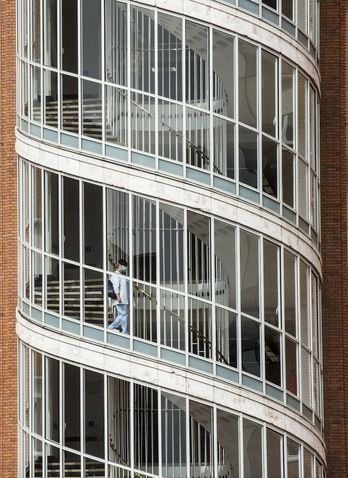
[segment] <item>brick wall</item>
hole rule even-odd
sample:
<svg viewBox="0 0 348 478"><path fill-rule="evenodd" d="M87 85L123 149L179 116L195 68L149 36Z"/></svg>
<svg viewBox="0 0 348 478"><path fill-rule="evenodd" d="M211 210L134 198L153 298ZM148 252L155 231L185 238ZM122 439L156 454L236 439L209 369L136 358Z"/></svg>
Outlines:
<svg viewBox="0 0 348 478"><path fill-rule="evenodd" d="M347 35L348 7L348 0L321 0L321 63L322 85L321 114L321 195L322 221L322 249L324 281L323 286L323 316L325 437L327 445L328 478L341 478L347 476L348 464L348 433L347 424L348 402L348 377L346 363L348 367L348 307L347 218L348 183L347 170L348 165L347 146L347 55L348 39Z"/></svg>
<svg viewBox="0 0 348 478"><path fill-rule="evenodd" d="M0 251L0 351L1 355L0 360L0 471L1 478L12 478L17 476L17 344L15 332L15 310L17 299L17 205L16 197L17 183L17 167L15 151L15 115L16 93L15 88L16 66L16 2L12 0L0 0L0 146Z"/></svg>

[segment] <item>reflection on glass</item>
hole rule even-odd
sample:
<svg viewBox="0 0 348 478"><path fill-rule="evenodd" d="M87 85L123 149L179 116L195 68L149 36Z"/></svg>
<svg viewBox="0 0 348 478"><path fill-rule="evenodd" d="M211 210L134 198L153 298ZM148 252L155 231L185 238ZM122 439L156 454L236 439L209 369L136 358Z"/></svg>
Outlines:
<svg viewBox="0 0 348 478"><path fill-rule="evenodd" d="M84 449L87 454L102 458L104 457L104 375L89 370L85 370L84 381L84 414Z"/></svg>
<svg viewBox="0 0 348 478"><path fill-rule="evenodd" d="M308 180L308 173L309 175L308 165L303 161L299 159L298 164L298 210L301 217L308 220L309 212L309 201Z"/></svg>
<svg viewBox="0 0 348 478"><path fill-rule="evenodd" d="M43 40L44 65L52 67L57 67L57 0L43 0L44 25Z"/></svg>
<svg viewBox="0 0 348 478"><path fill-rule="evenodd" d="M299 73L298 76L297 106L298 118L298 124L297 128L298 138L298 151L301 156L307 161L307 130L308 132L307 103L308 93L307 89L308 85L308 81L303 75ZM300 0L303 1L307 4L307 0Z"/></svg>
<svg viewBox="0 0 348 478"><path fill-rule="evenodd" d="M38 168L34 168L32 171L32 186L33 192L32 205L33 203L32 210L33 218L32 222L33 226L33 236L32 243L36 248L42 249L42 241L43 237L42 224L43 215L42 192L42 170Z"/></svg>
<svg viewBox="0 0 348 478"><path fill-rule="evenodd" d="M283 61L282 64L282 76L281 81L282 95L281 93L282 122L281 126L282 130L282 138L283 142L293 149L294 145L294 104L295 106L294 97L295 89L294 85L295 77L295 69L287 63Z"/></svg>
<svg viewBox="0 0 348 478"><path fill-rule="evenodd" d="M312 319L312 349L314 356L318 357L319 355L318 333L320 329L319 319L318 306L318 286L319 288L318 279L312 272L311 277L311 297Z"/></svg>
<svg viewBox="0 0 348 478"><path fill-rule="evenodd" d="M301 326L301 342L308 347L310 346L310 321L309 298L309 267L302 261L300 261L300 285L299 289L300 299L300 310L301 318L300 322Z"/></svg>
<svg viewBox="0 0 348 478"><path fill-rule="evenodd" d="M244 419L243 422L243 438L244 460L244 476L252 478L262 478L262 438L261 434L262 430L261 426L254 423L248 420Z"/></svg>
<svg viewBox="0 0 348 478"><path fill-rule="evenodd" d="M300 362L301 370L301 397L303 401L308 407L312 407L312 395L311 386L313 377L312 374L312 367L311 356L308 350L302 347L301 352L301 364Z"/></svg>
<svg viewBox="0 0 348 478"><path fill-rule="evenodd" d="M259 316L259 239L257 236L246 231L240 230L240 279L241 301L241 311L258 318Z"/></svg>

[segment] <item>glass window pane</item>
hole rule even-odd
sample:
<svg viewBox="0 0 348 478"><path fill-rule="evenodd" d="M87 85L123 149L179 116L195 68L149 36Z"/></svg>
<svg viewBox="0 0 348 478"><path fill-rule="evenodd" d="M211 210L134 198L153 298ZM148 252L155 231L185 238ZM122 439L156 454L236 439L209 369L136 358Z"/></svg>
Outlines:
<svg viewBox="0 0 348 478"><path fill-rule="evenodd" d="M57 0L43 0L44 26L44 42L43 40L44 63L46 66L57 67Z"/></svg>
<svg viewBox="0 0 348 478"><path fill-rule="evenodd" d="M279 288L279 247L265 239L263 242L263 271L264 293L264 320L269 323L277 327L280 327L280 308L279 299L280 295Z"/></svg>
<svg viewBox="0 0 348 478"><path fill-rule="evenodd" d="M186 440L186 402L183 398L162 392L161 401L161 424L162 446L162 475L167 477L182 476L187 476L187 460L186 451L187 447Z"/></svg>
<svg viewBox="0 0 348 478"><path fill-rule="evenodd" d="M63 301L59 301L63 306L63 314L70 317L80 320L81 312L81 297L80 274L80 270L78 266L73 265L69 263L63 263Z"/></svg>
<svg viewBox="0 0 348 478"><path fill-rule="evenodd" d="M239 448L238 417L217 408L217 432L218 454L218 462L219 476L229 476L229 474L235 478L239 478Z"/></svg>
<svg viewBox="0 0 348 478"><path fill-rule="evenodd" d="M88 269L83 269L83 282L81 291L83 299L83 309L82 314L84 322L88 322L102 327L104 324L104 316L108 315L104 313L104 296L101 292L103 289L103 273Z"/></svg>
<svg viewBox="0 0 348 478"><path fill-rule="evenodd" d="M84 0L81 5L82 11L82 52L83 56L82 61L82 72L84 76L101 79L101 2L98 0Z"/></svg>
<svg viewBox="0 0 348 478"><path fill-rule="evenodd" d="M301 393L303 402L309 407L312 407L312 374L311 355L306 349L302 348L301 353Z"/></svg>
<svg viewBox="0 0 348 478"><path fill-rule="evenodd" d="M191 465L190 467L192 476L201 476L202 470L203 468L205 476L213 476L213 435L212 431L213 427L212 418L212 408L201 403L190 401L190 461Z"/></svg>
<svg viewBox="0 0 348 478"><path fill-rule="evenodd" d="M185 34L186 46L185 50L186 74L186 103L195 104L206 109L209 107L209 58L208 54L209 50L209 43L208 28L198 24L186 21L185 27L186 25Z"/></svg>
<svg viewBox="0 0 348 478"><path fill-rule="evenodd" d="M307 33L308 31L308 7L309 1L307 0L297 0L297 20L299 27L300 28L301 28L303 32Z"/></svg>
<svg viewBox="0 0 348 478"><path fill-rule="evenodd" d="M282 92L281 96L282 106L282 125L281 123L282 131L282 141L287 145L292 148L294 147L294 95L294 81L295 69L293 68L287 63L283 61L282 64L282 76L281 80Z"/></svg>
<svg viewBox="0 0 348 478"><path fill-rule="evenodd" d="M320 329L319 325L318 306L318 279L312 272L311 277L311 290L312 322L312 349L314 356L319 357L319 349L318 345L319 339L318 334Z"/></svg>
<svg viewBox="0 0 348 478"><path fill-rule="evenodd" d="M61 0L61 7L62 11L61 16L61 32L62 54L62 69L74 73L78 73L78 5L77 0Z"/></svg>
<svg viewBox="0 0 348 478"><path fill-rule="evenodd" d="M250 478L262 478L262 436L261 434L262 430L261 426L254 423L248 420L244 419L243 422L243 427L244 469L244 476Z"/></svg>
<svg viewBox="0 0 348 478"><path fill-rule="evenodd" d="M176 349L185 350L185 340L187 327L185 317L185 297L176 293L172 293L166 290L161 293L161 298L160 311L161 316L160 320L161 332L161 343Z"/></svg>
<svg viewBox="0 0 348 478"><path fill-rule="evenodd" d="M227 310L217 307L216 308L215 316L216 324L216 360L223 364L224 364L237 368L238 347L237 336L237 314Z"/></svg>
<svg viewBox="0 0 348 478"><path fill-rule="evenodd" d="M291 20L295 19L294 18L294 0L283 0L282 3L282 14L289 18Z"/></svg>
<svg viewBox="0 0 348 478"><path fill-rule="evenodd" d="M242 370L256 376L260 376L260 325L256 321L249 319L245 317L242 317L241 329L242 351Z"/></svg>
<svg viewBox="0 0 348 478"><path fill-rule="evenodd" d="M210 218L188 211L187 216L187 240L188 258L187 263L188 271L188 293L198 297L202 297L207 299L211 298L211 275L210 242Z"/></svg>
<svg viewBox="0 0 348 478"><path fill-rule="evenodd" d="M299 73L298 76L298 100L297 104L298 116L298 125L297 129L298 137L298 152L303 158L307 160L307 140L308 142L307 133L308 129L307 96L307 88L308 80L304 76ZM303 0L306 2L308 0Z"/></svg>
<svg viewBox="0 0 348 478"><path fill-rule="evenodd" d="M104 375L89 370L85 370L84 383L84 418L85 422L84 431L84 441L85 439L84 448L85 452L96 457L104 458Z"/></svg>
<svg viewBox="0 0 348 478"><path fill-rule="evenodd" d="M84 183L84 242L83 247L85 264L99 268L103 268L103 208L102 187L88 183Z"/></svg>
<svg viewBox="0 0 348 478"><path fill-rule="evenodd" d="M215 268L215 301L219 304L236 309L236 261L235 238L235 228L221 221L215 220L214 227Z"/></svg>
<svg viewBox="0 0 348 478"><path fill-rule="evenodd" d="M63 225L64 257L72 260L79 261L80 254L79 249L79 205L79 181L66 177L64 177L63 190Z"/></svg>
<svg viewBox="0 0 348 478"><path fill-rule="evenodd" d="M183 132L183 106L179 104L173 103L159 99L158 102L159 115L158 128L158 153L159 155L173 160L183 162L183 149L184 145ZM189 146L189 142L187 139L186 150Z"/></svg>
<svg viewBox="0 0 348 478"><path fill-rule="evenodd" d="M131 86L136 89L147 92L154 93L155 89L155 27L152 11L140 8L131 8L131 20L130 24L131 50Z"/></svg>
<svg viewBox="0 0 348 478"><path fill-rule="evenodd" d="M106 141L118 144L122 146L127 146L128 142L127 124L128 116L127 94L124 89L107 86L105 88L106 103L105 108L105 115Z"/></svg>
<svg viewBox="0 0 348 478"><path fill-rule="evenodd" d="M211 156L210 143L210 118L208 114L202 111L195 110L191 108L186 108L186 155L187 163L194 166L204 169L210 169Z"/></svg>
<svg viewBox="0 0 348 478"><path fill-rule="evenodd" d="M42 436L43 432L43 416L42 412L43 408L43 376L42 355L39 353L34 351L32 357L33 381L34 379L33 390L34 396L31 403L35 405L32 408L32 428L34 432L41 436Z"/></svg>
<svg viewBox="0 0 348 478"><path fill-rule="evenodd" d="M306 449L305 448L303 452L304 472L304 476L307 478L313 478L313 455Z"/></svg>
<svg viewBox="0 0 348 478"><path fill-rule="evenodd" d="M151 282L156 282L156 265L157 257L156 234L156 208L154 203L138 196L133 196L133 229L132 233L133 237L133 257L134 277L140 280Z"/></svg>
<svg viewBox="0 0 348 478"><path fill-rule="evenodd" d="M240 236L240 278L241 300L241 311L258 318L259 316L259 238L255 235L241 229Z"/></svg>
<svg viewBox="0 0 348 478"><path fill-rule="evenodd" d="M45 251L55 254L59 254L59 223L58 208L59 204L58 183L58 175L47 171L45 174L45 199L44 203L45 211L45 233L44 237L45 243Z"/></svg>
<svg viewBox="0 0 348 478"><path fill-rule="evenodd" d="M287 441L287 476L291 477L292 478L299 478L300 476L300 445L292 440L288 438Z"/></svg>
<svg viewBox="0 0 348 478"><path fill-rule="evenodd" d="M301 326L301 342L308 347L310 346L310 321L309 298L309 267L302 261L300 261L300 285L299 289L300 299Z"/></svg>
<svg viewBox="0 0 348 478"><path fill-rule="evenodd" d="M38 123L42 123L41 99L42 95L41 86L41 69L37 67L32 66L30 70L31 74L31 84L32 92L31 90L32 106L32 111L31 116L33 120ZM57 75L52 74L53 77ZM47 78L47 73L46 76Z"/></svg>
<svg viewBox="0 0 348 478"><path fill-rule="evenodd" d="M34 252L32 252L32 267L34 287L33 300L37 305L42 306L42 289L43 265L42 254Z"/></svg>
<svg viewBox="0 0 348 478"><path fill-rule="evenodd" d="M301 217L308 220L309 212L309 202L308 179L309 169L307 164L303 161L299 159L298 166L298 210Z"/></svg>
<svg viewBox="0 0 348 478"><path fill-rule="evenodd" d="M239 180L244 183L254 188L258 188L258 137L257 133L244 127L239 127Z"/></svg>
<svg viewBox="0 0 348 478"><path fill-rule="evenodd" d="M239 43L239 99L238 103L239 111L239 120L248 125L253 127L257 127L257 47L251 44L240 40Z"/></svg>
<svg viewBox="0 0 348 478"><path fill-rule="evenodd" d="M33 240L32 242L35 247L42 249L42 238L43 240L42 221L43 217L42 210L43 205L42 202L42 170L38 168L33 168L32 171L32 209L33 219L32 221L34 225L33 236Z"/></svg>
<svg viewBox="0 0 348 478"><path fill-rule="evenodd" d="M133 93L131 99L132 130L131 133L131 147L154 155L156 151L156 131L158 118L156 114L155 106L155 99L156 98L140 94Z"/></svg>
<svg viewBox="0 0 348 478"><path fill-rule="evenodd" d="M108 451L110 461L124 465L129 467L131 462L130 455L130 386L129 382L110 377L108 379L108 428L109 444Z"/></svg>
<svg viewBox="0 0 348 478"><path fill-rule="evenodd" d="M283 202L292 208L295 208L294 189L295 180L294 182L295 175L295 163L294 156L291 152L284 148L283 147L282 154L282 193L283 197L282 198Z"/></svg>
<svg viewBox="0 0 348 478"><path fill-rule="evenodd" d="M60 296L60 290L59 288L60 284L59 279L60 275L59 270L59 261L50 257L45 257L45 262L44 281L41 285L43 287L44 301L45 299L44 306L48 309L55 312L59 312ZM39 281L37 285L40 289L40 284Z"/></svg>
<svg viewBox="0 0 348 478"><path fill-rule="evenodd" d="M296 318L297 318L296 309L296 257L292 254L286 250L284 252L284 304L285 326L285 330L289 333L295 337L297 336L297 327Z"/></svg>
<svg viewBox="0 0 348 478"><path fill-rule="evenodd" d="M79 134L80 114L79 108L78 89L78 79L74 77L66 75L61 75L61 95L62 99L61 106L61 128L66 131L72 133Z"/></svg>
<svg viewBox="0 0 348 478"><path fill-rule="evenodd" d="M213 78L214 100L213 111L228 117L234 118L234 94L235 90L234 83L234 37L215 30L213 32Z"/></svg>
<svg viewBox="0 0 348 478"><path fill-rule="evenodd" d="M212 315L211 306L207 303L202 302L198 300L189 299L188 312L189 345L189 352L207 358L212 358Z"/></svg>
<svg viewBox="0 0 348 478"><path fill-rule="evenodd" d="M67 447L77 450L81 450L80 427L81 414L80 405L80 368L66 363L64 366L64 443Z"/></svg>
<svg viewBox="0 0 348 478"><path fill-rule="evenodd" d="M102 87L99 83L88 81L83 81L82 86L82 124L82 134L97 139L102 139L103 131L102 94Z"/></svg>
<svg viewBox="0 0 348 478"><path fill-rule="evenodd" d="M120 191L108 189L106 199L106 206L107 210L106 219L106 238L107 240L106 249L108 260L108 267L110 271L113 271L115 265L120 258L129 262L129 195Z"/></svg>
<svg viewBox="0 0 348 478"><path fill-rule="evenodd" d="M127 4L121 2L109 0L105 2L105 65L106 71L105 76L107 81L123 85L127 85L127 60L128 50L127 33L128 29L127 22Z"/></svg>
<svg viewBox="0 0 348 478"><path fill-rule="evenodd" d="M157 292L156 288L148 285L138 282L133 284L135 297L133 309L133 332L134 336L150 341L157 342L157 309L158 307ZM159 304L163 307L164 304Z"/></svg>
<svg viewBox="0 0 348 478"><path fill-rule="evenodd" d="M229 121L220 118L214 117L213 122L213 172L227 177L234 180L235 174L235 125Z"/></svg>
<svg viewBox="0 0 348 478"><path fill-rule="evenodd" d="M264 136L262 138L262 191L274 197L278 198L278 147L277 143Z"/></svg>
<svg viewBox="0 0 348 478"><path fill-rule="evenodd" d="M267 478L281 478L282 476L283 449L282 436L278 433L274 432L273 430L267 429ZM308 478L307 475L304 475Z"/></svg>
<svg viewBox="0 0 348 478"><path fill-rule="evenodd" d="M46 357L46 373L45 382L46 386L45 393L45 414L46 418L45 427L45 438L58 442L60 441L60 378L59 361Z"/></svg>
<svg viewBox="0 0 348 478"><path fill-rule="evenodd" d="M286 389L293 394L297 396L298 394L298 375L297 371L298 357L297 358L298 350L297 343L287 337L286 336L285 343L285 349L286 371Z"/></svg>
<svg viewBox="0 0 348 478"><path fill-rule="evenodd" d="M282 342L281 344L281 334L273 328L265 326L264 332L265 334L265 375L267 380L279 386L283 385L282 384L281 375L282 368L281 351Z"/></svg>
<svg viewBox="0 0 348 478"><path fill-rule="evenodd" d="M183 56L182 33L182 22L180 18L158 12L158 71L157 75L158 81L158 95L178 101L182 101L183 85L182 87L183 75Z"/></svg>
<svg viewBox="0 0 348 478"><path fill-rule="evenodd" d="M58 96L57 73L53 71L48 70L44 70L44 83L43 87L44 103L44 124L51 127L58 127L58 102L57 104Z"/></svg>
<svg viewBox="0 0 348 478"><path fill-rule="evenodd" d="M158 406L158 394L156 390L140 385L134 384L134 465L136 469L155 475L159 459L159 454L158 415L159 411Z"/></svg>
<svg viewBox="0 0 348 478"><path fill-rule="evenodd" d="M276 126L278 122L277 103L278 90L277 87L277 58L266 51L262 50L262 123L262 131L274 137L277 135L277 131Z"/></svg>
<svg viewBox="0 0 348 478"><path fill-rule="evenodd" d="M184 292L184 211L176 207L160 203L160 210L159 226L160 232L159 244L160 250L160 277L161 285Z"/></svg>

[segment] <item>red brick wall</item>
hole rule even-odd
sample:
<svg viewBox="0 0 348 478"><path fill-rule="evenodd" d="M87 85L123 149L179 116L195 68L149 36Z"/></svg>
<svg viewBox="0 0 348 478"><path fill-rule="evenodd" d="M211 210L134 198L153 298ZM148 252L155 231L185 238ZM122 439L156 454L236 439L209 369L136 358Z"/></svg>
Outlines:
<svg viewBox="0 0 348 478"><path fill-rule="evenodd" d="M15 87L16 69L16 0L0 0L0 167L0 275L0 361L0 477L5 478L13 478L17 476L17 344L15 332L15 311L17 300L17 192L17 167L15 151L15 115L16 93Z"/></svg>
<svg viewBox="0 0 348 478"><path fill-rule="evenodd" d="M347 476L348 464L348 430L347 426L348 400L348 303L347 210L348 177L347 172L348 165L347 144L347 63L348 41L347 33L348 11L348 0L321 0L321 63L322 85L321 114L321 191L322 229L323 285L323 329L324 361L325 437L327 445L328 478L341 478Z"/></svg>

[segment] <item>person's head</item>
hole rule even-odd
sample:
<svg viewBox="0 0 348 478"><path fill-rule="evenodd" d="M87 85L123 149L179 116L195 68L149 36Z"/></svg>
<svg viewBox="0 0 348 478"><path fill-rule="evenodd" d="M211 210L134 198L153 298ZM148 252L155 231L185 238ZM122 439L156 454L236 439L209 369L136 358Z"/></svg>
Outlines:
<svg viewBox="0 0 348 478"><path fill-rule="evenodd" d="M126 274L127 272L128 262L122 259L119 259L117 263L117 268L122 274Z"/></svg>

